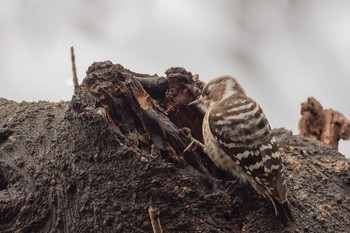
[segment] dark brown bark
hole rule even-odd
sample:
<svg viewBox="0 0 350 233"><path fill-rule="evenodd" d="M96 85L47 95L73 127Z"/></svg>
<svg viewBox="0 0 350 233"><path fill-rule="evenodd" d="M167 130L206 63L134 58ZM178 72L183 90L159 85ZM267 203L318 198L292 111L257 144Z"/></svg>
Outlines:
<svg viewBox="0 0 350 233"><path fill-rule="evenodd" d="M0 99L0 214L0 232L151 232L152 228L148 210L149 206L156 206L160 211L160 220L163 232L346 232L350 227L350 182L349 161L342 155L319 142L310 140L302 136L295 136L285 129L274 130L278 141L285 152L283 158L285 163L289 189L289 197L296 220L295 225L285 228L275 216L270 202L261 197L248 185L242 184L216 169L201 148L196 147L182 154L184 148L190 143L189 128L195 138L201 140L201 125L202 117L199 112L186 106L199 94L203 84L193 75L182 68L168 69L166 77L151 76L132 72L120 66L107 62L93 63L87 72L87 76L80 87L80 93L69 102L51 103L47 102L23 103Z"/></svg>
<svg viewBox="0 0 350 233"><path fill-rule="evenodd" d="M349 140L350 134L350 121L342 114L332 109L323 109L322 105L321 105L315 98L311 97L301 104L301 114L302 116L299 122L299 129L301 134L313 140L318 140L328 145L337 150L338 150L338 144L340 139Z"/></svg>

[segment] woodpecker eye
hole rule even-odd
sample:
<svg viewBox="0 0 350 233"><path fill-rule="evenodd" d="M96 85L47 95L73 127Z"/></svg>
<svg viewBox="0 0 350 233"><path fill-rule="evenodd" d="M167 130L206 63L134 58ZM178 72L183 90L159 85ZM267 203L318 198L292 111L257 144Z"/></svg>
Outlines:
<svg viewBox="0 0 350 233"><path fill-rule="evenodd" d="M210 90L207 89L204 93L204 96L208 96L210 94Z"/></svg>

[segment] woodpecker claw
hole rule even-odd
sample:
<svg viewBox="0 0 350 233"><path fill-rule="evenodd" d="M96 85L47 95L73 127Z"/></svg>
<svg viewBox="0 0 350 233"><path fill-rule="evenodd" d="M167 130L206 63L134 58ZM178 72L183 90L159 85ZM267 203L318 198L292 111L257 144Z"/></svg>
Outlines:
<svg viewBox="0 0 350 233"><path fill-rule="evenodd" d="M183 131L188 135L186 135L191 141L189 145L183 150L182 154L188 151L194 146L198 147L199 145L204 151L205 145L203 144L192 136L190 129L186 128L183 128Z"/></svg>

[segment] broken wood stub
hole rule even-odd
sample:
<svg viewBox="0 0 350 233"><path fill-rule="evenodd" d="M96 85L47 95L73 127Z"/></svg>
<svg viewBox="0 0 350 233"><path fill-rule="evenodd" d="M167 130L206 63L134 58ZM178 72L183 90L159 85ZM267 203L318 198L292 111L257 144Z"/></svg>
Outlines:
<svg viewBox="0 0 350 233"><path fill-rule="evenodd" d="M301 118L299 121L299 128L300 134L309 138L313 140L318 140L331 147L338 150L338 145L340 139L348 140L350 136L350 121L342 114L332 109L323 109L322 105L313 97L309 97L306 101L301 104Z"/></svg>
<svg viewBox="0 0 350 233"><path fill-rule="evenodd" d="M154 233L161 233L163 232L160 221L160 213L159 209L152 206L151 205L148 209L149 215L151 220L152 228Z"/></svg>
<svg viewBox="0 0 350 233"><path fill-rule="evenodd" d="M186 153L182 153L185 148L190 144L191 138L185 128L189 128L192 136L201 141L203 140L201 127L203 116L196 108L191 108L187 105L195 99L201 92L204 83L183 68L177 67L171 68L166 71L166 77L153 76L132 72L120 65L107 61L93 64L87 71L87 76L83 81L81 87L82 94L94 98L96 102L95 106L99 108L99 112L119 135L118 140L122 143L131 146L136 146L151 153L158 151L160 155L169 161L174 162L182 167L190 165L196 169L204 173L209 173L216 177L221 178L227 176L223 172L219 171L205 153L199 148ZM76 112L80 112L81 107L77 106ZM77 101L72 101L73 104Z"/></svg>

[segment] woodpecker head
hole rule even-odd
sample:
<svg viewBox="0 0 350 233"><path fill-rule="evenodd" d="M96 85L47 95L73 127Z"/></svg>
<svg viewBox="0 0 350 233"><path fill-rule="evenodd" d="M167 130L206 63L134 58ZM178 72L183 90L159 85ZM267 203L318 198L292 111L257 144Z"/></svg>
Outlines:
<svg viewBox="0 0 350 233"><path fill-rule="evenodd" d="M241 94L245 95L243 88L237 83L236 79L231 76L225 75L227 76L221 76L208 82L204 87L201 94L197 99L188 105L195 105L205 113L211 107L215 104L220 102L229 97L235 94Z"/></svg>

